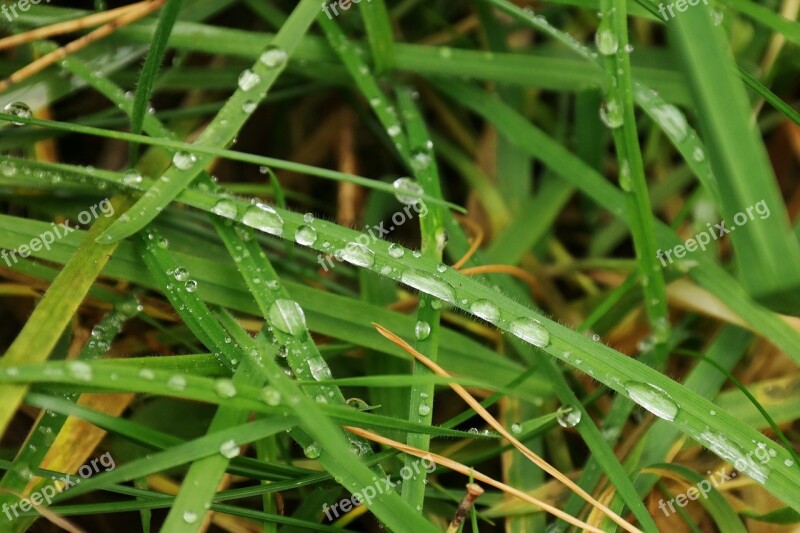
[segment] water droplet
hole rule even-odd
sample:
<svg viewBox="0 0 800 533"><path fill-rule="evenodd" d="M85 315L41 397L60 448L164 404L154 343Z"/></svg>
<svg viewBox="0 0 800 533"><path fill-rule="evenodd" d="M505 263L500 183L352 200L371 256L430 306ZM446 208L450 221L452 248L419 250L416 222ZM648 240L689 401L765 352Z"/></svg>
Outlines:
<svg viewBox="0 0 800 533"><path fill-rule="evenodd" d="M143 178L140 172L136 168L131 168L126 171L123 175L123 183L126 185L131 186L139 184L142 182Z"/></svg>
<svg viewBox="0 0 800 533"><path fill-rule="evenodd" d="M261 400L268 405L273 406L279 406L281 399L281 395L279 391L273 387L267 386L262 389L260 395Z"/></svg>
<svg viewBox="0 0 800 533"><path fill-rule="evenodd" d="M186 389L187 382L184 376L180 375L172 375L167 382L167 386L172 389L178 391L182 391Z"/></svg>
<svg viewBox="0 0 800 533"><path fill-rule="evenodd" d="M580 421L582 417L582 411L571 406L562 406L557 413L557 422L563 427L567 428L576 426Z"/></svg>
<svg viewBox="0 0 800 533"><path fill-rule="evenodd" d="M179 267L175 269L174 274L173 274L176 280L180 281L184 281L188 280L189 274L187 269L182 267Z"/></svg>
<svg viewBox="0 0 800 533"><path fill-rule="evenodd" d="M650 384L635 382L628 382L624 386L630 398L637 403L655 415L668 421L673 421L678 413L678 407L666 391L654 385Z"/></svg>
<svg viewBox="0 0 800 533"><path fill-rule="evenodd" d="M30 119L32 116L32 112L30 107L26 104L22 102L14 102L6 105L3 110L5 114L7 114L26 119ZM19 122L12 122L13 125L20 126L25 123Z"/></svg>
<svg viewBox="0 0 800 533"><path fill-rule="evenodd" d="M246 101L242 106L242 110L244 113L251 114L257 109L257 103L253 101Z"/></svg>
<svg viewBox="0 0 800 533"><path fill-rule="evenodd" d="M196 291L198 284L195 280L188 280L185 284L185 288L187 292L192 293Z"/></svg>
<svg viewBox="0 0 800 533"><path fill-rule="evenodd" d="M419 416L426 416L430 414L431 410L431 408L429 404L423 402L422 404L421 402L418 408L418 412Z"/></svg>
<svg viewBox="0 0 800 533"><path fill-rule="evenodd" d="M702 148L698 146L694 148L693 155L693 159L698 162L703 162L705 159L705 154Z"/></svg>
<svg viewBox="0 0 800 533"><path fill-rule="evenodd" d="M307 458L311 459L315 459L321 456L321 447L317 442L313 442L304 448L304 454Z"/></svg>
<svg viewBox="0 0 800 533"><path fill-rule="evenodd" d="M517 423L513 423L511 427L511 432L516 435L520 435L522 432L522 426Z"/></svg>
<svg viewBox="0 0 800 533"><path fill-rule="evenodd" d="M431 329L430 325L426 322L422 321L418 321L415 326L415 338L418 340L424 340L430 335Z"/></svg>
<svg viewBox="0 0 800 533"><path fill-rule="evenodd" d="M241 450L234 440L231 439L224 442L220 445L219 451L222 456L227 458L232 459L238 456L241 452Z"/></svg>
<svg viewBox="0 0 800 533"><path fill-rule="evenodd" d="M284 227L284 221L274 209L264 204L257 203L248 207L241 221L246 225L261 231L278 236L282 235Z"/></svg>
<svg viewBox="0 0 800 533"><path fill-rule="evenodd" d="M288 56L285 50L276 46L270 45L265 50L260 57L260 61L269 68L277 68L282 66L287 62Z"/></svg>
<svg viewBox="0 0 800 533"><path fill-rule="evenodd" d="M785 466L790 467L794 465L794 461L791 459L786 459L784 462Z"/></svg>
<svg viewBox="0 0 800 533"><path fill-rule="evenodd" d="M317 238L317 234L316 230L312 226L304 225L299 227L296 231L295 236L295 241L299 244L306 246L312 246L316 242Z"/></svg>
<svg viewBox="0 0 800 533"><path fill-rule="evenodd" d="M155 379L155 375L153 371L149 369L145 368L146 369L142 369L138 372L138 376L143 379L147 380L151 380Z"/></svg>
<svg viewBox="0 0 800 533"><path fill-rule="evenodd" d="M198 517L196 513L188 511L187 511L183 513L183 520L188 524L193 524L197 521Z"/></svg>
<svg viewBox="0 0 800 533"><path fill-rule="evenodd" d="M448 283L431 274L417 270L410 269L401 274L401 282L424 293L428 294L452 304L456 303L455 292L452 286Z"/></svg>
<svg viewBox="0 0 800 533"><path fill-rule="evenodd" d="M470 312L482 319L488 321L486 322L494 323L499 319L500 313L498 307L488 300L478 300L470 306Z"/></svg>
<svg viewBox="0 0 800 533"><path fill-rule="evenodd" d="M197 162L197 158L194 154L186 152L176 152L173 157L173 163L177 168L182 170L186 170L190 168Z"/></svg>
<svg viewBox="0 0 800 533"><path fill-rule="evenodd" d="M397 244L391 243L388 249L388 252L391 257L399 259L399 258L403 257L404 253L405 253L403 247Z"/></svg>
<svg viewBox="0 0 800 533"><path fill-rule="evenodd" d="M402 131L399 125L395 124L394 124L387 129L387 133L392 137L396 137L402 133Z"/></svg>
<svg viewBox="0 0 800 533"><path fill-rule="evenodd" d="M347 404L357 410L362 411L369 409L369 405L363 400L359 398L350 398L346 400Z"/></svg>
<svg viewBox="0 0 800 533"><path fill-rule="evenodd" d="M406 205L412 205L420 201L419 195L424 193L423 187L413 179L408 177L401 177L393 182L393 186L396 190L395 195L398 201Z"/></svg>
<svg viewBox="0 0 800 533"><path fill-rule="evenodd" d="M237 208L235 203L231 200L225 199L220 199L212 208L212 212L216 215L231 219L235 219L237 215Z"/></svg>
<svg viewBox="0 0 800 533"><path fill-rule="evenodd" d="M624 50L628 53L630 53L634 51L634 47L629 43L625 45Z"/></svg>
<svg viewBox="0 0 800 533"><path fill-rule="evenodd" d="M231 398L237 395L237 391L233 383L228 379L217 379L214 386L217 394L223 398Z"/></svg>
<svg viewBox="0 0 800 533"><path fill-rule="evenodd" d="M624 159L620 168L619 180L619 184L622 190L627 191L631 191L632 189L631 174L629 162Z"/></svg>
<svg viewBox="0 0 800 533"><path fill-rule="evenodd" d="M681 142L688 136L688 125L684 115L676 106L669 104L664 104L651 108L651 112L667 134L677 142Z"/></svg>
<svg viewBox="0 0 800 533"><path fill-rule="evenodd" d="M330 380L332 377L330 369L324 361L320 359L318 360L310 359L308 362L308 366L311 374L314 379L317 381Z"/></svg>
<svg viewBox="0 0 800 533"><path fill-rule="evenodd" d="M374 253L369 248L354 242L349 242L341 251L341 255L342 259L356 266L368 268L374 266Z"/></svg>
<svg viewBox="0 0 800 533"><path fill-rule="evenodd" d="M240 75L238 79L238 85L241 90L247 92L258 84L261 80L259 76L255 73L248 69L245 69Z"/></svg>
<svg viewBox="0 0 800 533"><path fill-rule="evenodd" d="M306 324L304 312L299 304L293 300L283 299L277 299L271 306L268 312L268 317L272 325L279 330L294 336L299 336L306 331Z"/></svg>
<svg viewBox="0 0 800 533"><path fill-rule="evenodd" d="M600 109L600 117L603 122L608 128L613 129L617 128L623 125L624 119L623 110L616 100L611 100L604 102Z"/></svg>
<svg viewBox="0 0 800 533"><path fill-rule="evenodd" d="M521 318L512 322L509 327L509 331L514 335L523 340L538 347L543 348L550 344L550 336L548 331L542 327L541 323L535 320L526 318Z"/></svg>
<svg viewBox="0 0 800 533"><path fill-rule="evenodd" d="M603 22L595 35L595 43L600 54L605 55L611 55L616 53L618 49L618 40L615 34L607 27L605 22Z"/></svg>

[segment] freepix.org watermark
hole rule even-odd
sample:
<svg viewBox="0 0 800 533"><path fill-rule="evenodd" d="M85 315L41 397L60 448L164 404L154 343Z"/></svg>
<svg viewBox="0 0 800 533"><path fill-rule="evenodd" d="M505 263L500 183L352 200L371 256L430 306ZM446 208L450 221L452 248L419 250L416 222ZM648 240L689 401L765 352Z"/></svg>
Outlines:
<svg viewBox="0 0 800 533"><path fill-rule="evenodd" d="M107 452L97 458L93 459L79 468L76 475L66 474L62 476L52 476L53 484L45 486L31 494L29 498L23 498L18 502L9 506L6 502L2 505L2 511L10 522L19 517L19 511L26 512L42 504L49 505L55 496L68 490L79 483L82 479L86 479L101 471L98 464L107 472L114 469L116 465L111 453Z"/></svg>
<svg viewBox="0 0 800 533"><path fill-rule="evenodd" d="M380 478L374 477L375 483L364 488L359 492L353 493L350 498L345 498L331 506L323 503L322 510L329 521L339 517L340 512L346 513L359 506L365 503L368 507L376 496L395 490L398 486L402 484L402 481L392 481L388 474L385 478ZM407 481L417 475L421 474L421 467L426 472L430 474L436 469L436 463L432 460L430 455L426 455L420 459L416 460L410 465L406 465L400 469L400 475L403 481Z"/></svg>
<svg viewBox="0 0 800 533"><path fill-rule="evenodd" d="M359 250L368 247L371 243L376 242L413 218L412 209L418 216L423 217L428 213L428 209L422 200L418 200L405 206L403 210L395 212L390 218L392 224L387 229L385 226L386 222L383 221L378 224L371 227L365 226L366 233L362 233L355 239L340 249L331 254L318 254L317 261L326 272L335 267L331 257L340 262L357 254Z"/></svg>
<svg viewBox="0 0 800 533"><path fill-rule="evenodd" d="M359 4L362 0L335 0L329 4L322 2L322 9L331 21L334 16L338 16L340 13L337 7L342 10L342 12L349 10L352 4ZM368 3L373 0L364 0ZM331 14L331 10L333 13L333 17Z"/></svg>
<svg viewBox="0 0 800 533"><path fill-rule="evenodd" d="M44 232L37 237L32 239L28 244L20 245L16 250L0 250L0 256L5 262L7 266L11 266L19 261L17 254L21 258L27 258L32 252L39 251L44 247L48 252L52 244L58 239L60 239L78 229L77 227L69 227L69 220L59 224L51 223L52 229ZM99 218L100 214L110 218L114 213L114 208L109 199L104 199L99 203L80 213L77 218L79 223L84 226L88 225L91 221Z"/></svg>
<svg viewBox="0 0 800 533"><path fill-rule="evenodd" d="M676 8L680 12L686 12L690 6L697 6L701 0L677 0L678 1L670 3L665 6L662 2L658 7L659 12L665 21L669 20L665 11L669 11L670 18L674 18L676 15L672 8ZM702 0L705 5L708 5L708 0Z"/></svg>
<svg viewBox="0 0 800 533"><path fill-rule="evenodd" d="M694 252L699 248L705 252L706 247L711 241L723 236L746 224L755 218L754 212L763 220L769 217L771 213L764 199L733 216L734 225L726 227L727 222L723 220L719 223L712 225L708 223L708 231L704 231L697 234L692 238L687 240L684 245L678 245L665 251L657 250L657 257L660 261L662 266L666 267L668 262L670 265L674 260L672 256L674 254L675 258L680 259L684 258L687 252Z"/></svg>
<svg viewBox="0 0 800 533"><path fill-rule="evenodd" d="M43 2L49 4L52 0L19 0L18 2L0 5L0 11L10 23L11 22L21 15L17 11L18 8L20 12L26 12L30 9L31 5L37 5Z"/></svg>
<svg viewBox="0 0 800 533"><path fill-rule="evenodd" d="M708 478L702 480L694 486L687 489L686 493L679 494L666 502L663 499L659 500L659 508L663 511L666 517L676 512L673 502L682 508L686 506L689 501L697 500L701 495L704 499L708 498L707 494L712 490L712 482L714 487L718 487L737 476L737 472L733 471L730 475L726 475L726 466L714 473L707 471ZM759 445L756 449L739 458L732 466L739 471L743 471L748 472L748 467L755 468L754 454L762 466L771 460L773 456L765 446Z"/></svg>

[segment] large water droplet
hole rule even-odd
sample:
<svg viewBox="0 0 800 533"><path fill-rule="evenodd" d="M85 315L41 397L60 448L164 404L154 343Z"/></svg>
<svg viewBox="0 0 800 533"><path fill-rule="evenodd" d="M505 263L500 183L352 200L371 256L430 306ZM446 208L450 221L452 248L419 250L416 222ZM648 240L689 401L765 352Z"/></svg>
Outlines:
<svg viewBox="0 0 800 533"><path fill-rule="evenodd" d="M313 378L317 381L322 381L331 379L332 377L330 369L324 361L320 360L316 360L310 359L308 362L308 366L311 374Z"/></svg>
<svg viewBox="0 0 800 533"><path fill-rule="evenodd" d="M401 273L401 282L424 293L428 294L452 304L455 304L455 291L451 285L435 276L418 270L411 269Z"/></svg>
<svg viewBox="0 0 800 533"><path fill-rule="evenodd" d="M678 413L678 407L666 391L654 385L650 384L635 382L628 382L624 386L630 398L637 403L655 415L668 421L673 421Z"/></svg>
<svg viewBox="0 0 800 533"><path fill-rule="evenodd" d="M7 114L27 119L30 119L32 116L32 112L29 106L22 102L14 102L6 105L3 110L5 114ZM25 123L19 122L12 122L13 125L20 126Z"/></svg>
<svg viewBox="0 0 800 533"><path fill-rule="evenodd" d="M237 208L235 203L231 200L225 199L220 199L212 208L212 212L217 215L227 218L231 219L235 219L237 215Z"/></svg>
<svg viewBox="0 0 800 533"><path fill-rule="evenodd" d="M476 300L470 307L470 312L482 319L494 324L499 318L500 314L498 307L493 303L487 300Z"/></svg>
<svg viewBox="0 0 800 533"><path fill-rule="evenodd" d="M393 182L393 187L396 189L395 196L397 200L406 205L411 205L420 201L419 195L424 193L423 187L413 179L408 177L401 177Z"/></svg>
<svg viewBox="0 0 800 533"><path fill-rule="evenodd" d="M175 269L173 274L176 280L180 281L184 281L188 280L189 274L187 269L183 267L179 267Z"/></svg>
<svg viewBox="0 0 800 533"><path fill-rule="evenodd" d="M269 68L276 68L284 65L288 59L288 55L285 50L276 46L270 45L266 49L260 56L260 61Z"/></svg>
<svg viewBox="0 0 800 533"><path fill-rule="evenodd" d="M418 410L418 414L421 416L426 416L430 414L431 410L431 408L429 404L423 402L419 404Z"/></svg>
<svg viewBox="0 0 800 533"><path fill-rule="evenodd" d="M563 427L567 428L576 426L580 421L582 417L582 411L571 406L563 406L558 410L557 417L558 423Z"/></svg>
<svg viewBox="0 0 800 533"><path fill-rule="evenodd" d="M274 209L264 204L257 203L248 207L241 221L246 225L261 231L278 236L282 235L284 227L284 221Z"/></svg>
<svg viewBox="0 0 800 533"><path fill-rule="evenodd" d="M352 242L350 242L342 249L341 254L342 259L356 266L367 268L374 266L374 253L368 248L362 245Z"/></svg>
<svg viewBox="0 0 800 533"><path fill-rule="evenodd" d="M255 86L261 81L260 77L249 69L242 71L238 79L238 85L241 90L247 92Z"/></svg>
<svg viewBox="0 0 800 533"><path fill-rule="evenodd" d="M299 304L293 300L283 299L277 299L271 306L268 313L268 317L273 326L283 332L296 336L303 334L306 330L306 324L304 312Z"/></svg>
<svg viewBox="0 0 800 533"><path fill-rule="evenodd" d="M306 246L311 246L316 242L317 238L317 234L316 230L312 227L307 225L302 225L296 230L295 237L295 241L299 244Z"/></svg>
<svg viewBox="0 0 800 533"><path fill-rule="evenodd" d="M197 522L198 517L196 513L189 511L187 511L183 513L183 520L188 524L193 524Z"/></svg>
<svg viewBox="0 0 800 533"><path fill-rule="evenodd" d="M548 331L538 321L527 318L521 318L514 321L510 324L509 330L512 334L525 341L536 346L543 348L550 344L550 336Z"/></svg>
<svg viewBox="0 0 800 533"><path fill-rule="evenodd" d="M173 162L176 168L183 170L186 170L190 168L196 163L197 159L195 155L191 153L185 152L176 152L173 157Z"/></svg>

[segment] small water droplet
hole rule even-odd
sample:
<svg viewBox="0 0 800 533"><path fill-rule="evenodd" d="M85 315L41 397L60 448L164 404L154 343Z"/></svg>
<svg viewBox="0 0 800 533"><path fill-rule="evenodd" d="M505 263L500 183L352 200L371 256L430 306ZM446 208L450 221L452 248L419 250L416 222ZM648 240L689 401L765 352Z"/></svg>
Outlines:
<svg viewBox="0 0 800 533"><path fill-rule="evenodd" d="M255 229L274 235L278 236L282 235L284 227L284 221L274 209L264 204L257 203L248 207L242 219L242 223Z"/></svg>
<svg viewBox="0 0 800 533"><path fill-rule="evenodd" d="M424 193L423 187L413 179L408 177L401 177L393 182L393 186L396 190L395 195L398 201L406 205L413 205L420 201L419 195Z"/></svg>
<svg viewBox="0 0 800 533"><path fill-rule="evenodd" d="M522 426L517 423L513 423L511 427L511 432L516 435L520 435L522 432Z"/></svg>
<svg viewBox="0 0 800 533"><path fill-rule="evenodd" d="M237 395L237 391L234 384L228 379L217 379L214 386L217 394L223 398L231 398Z"/></svg>
<svg viewBox="0 0 800 533"><path fill-rule="evenodd" d="M421 402L418 408L418 412L419 416L426 416L430 414L431 410L431 408L429 404L423 402L422 404Z"/></svg>
<svg viewBox="0 0 800 533"><path fill-rule="evenodd" d="M367 268L374 266L375 254L369 248L354 242L349 242L341 251L341 255L342 259L356 266Z"/></svg>
<svg viewBox="0 0 800 533"><path fill-rule="evenodd" d="M582 411L571 406L562 406L557 413L557 422L563 427L567 428L576 426L580 421L582 417Z"/></svg>
<svg viewBox="0 0 800 533"><path fill-rule="evenodd" d="M179 267L175 269L173 274L176 280L180 281L184 281L188 280L189 274L187 269L182 267Z"/></svg>
<svg viewBox="0 0 800 533"><path fill-rule="evenodd" d="M617 128L623 125L624 121L624 117L622 108L616 100L610 100L603 103L600 109L600 117L603 122L608 128L613 129Z"/></svg>
<svg viewBox="0 0 800 533"><path fill-rule="evenodd" d="M187 292L192 293L196 291L198 284L195 280L188 280L185 284L185 288Z"/></svg>
<svg viewBox="0 0 800 533"><path fill-rule="evenodd" d="M277 299L270 307L268 313L268 317L272 325L279 330L294 336L299 336L306 331L306 322L304 313L300 305L296 301L285 299Z"/></svg>
<svg viewBox="0 0 800 533"><path fill-rule="evenodd" d="M470 312L487 322L494 323L499 319L500 315L498 307L493 303L487 300L482 299L474 302L470 307Z"/></svg>
<svg viewBox="0 0 800 533"><path fill-rule="evenodd" d="M173 163L177 168L182 170L186 170L190 168L197 162L197 158L194 154L186 152L176 152L173 157Z"/></svg>
<svg viewBox="0 0 800 533"><path fill-rule="evenodd" d="M93 376L92 370L91 366L84 362L80 361L74 361L69 363L67 367L70 375L74 378L81 381L91 381Z"/></svg>
<svg viewBox="0 0 800 533"><path fill-rule="evenodd" d="M140 172L136 168L131 168L126 171L123 175L123 183L126 185L131 186L139 184L142 182L143 178Z"/></svg>
<svg viewBox="0 0 800 533"><path fill-rule="evenodd" d="M307 225L302 225L296 230L295 237L295 241L299 244L305 246L312 246L316 242L317 238L317 234L316 230L312 227Z"/></svg>
<svg viewBox="0 0 800 533"><path fill-rule="evenodd" d="M22 102L14 102L6 105L3 110L5 114L7 114L26 119L32 118L32 112L30 107L26 104ZM25 123L19 122L13 122L11 123L17 126L21 126Z"/></svg>
<svg viewBox="0 0 800 533"><path fill-rule="evenodd" d="M431 329L430 325L426 322L422 321L418 321L415 326L415 338L418 340L424 340L430 335Z"/></svg>
<svg viewBox="0 0 800 533"><path fill-rule="evenodd" d="M279 406L281 399L281 395L278 390L271 386L267 386L262 389L260 395L261 400L268 405L273 406Z"/></svg>
<svg viewBox="0 0 800 533"><path fill-rule="evenodd" d="M677 142L681 142L686 139L688 132L688 125L684 114L675 106L671 104L665 104L652 107L650 111L668 135Z"/></svg>
<svg viewBox="0 0 800 533"><path fill-rule="evenodd" d="M603 55L611 55L617 52L619 44L616 36L607 26L605 22L603 22L595 35L595 43L599 52Z"/></svg>
<svg viewBox="0 0 800 533"><path fill-rule="evenodd" d="M405 252L403 247L397 244L391 243L388 249L388 252L390 256L397 259L402 258Z"/></svg>
<svg viewBox="0 0 800 533"><path fill-rule="evenodd" d="M232 459L238 456L241 452L241 450L234 440L231 439L224 442L220 445L219 451L222 456L227 458Z"/></svg>
<svg viewBox="0 0 800 533"><path fill-rule="evenodd" d="M167 386L172 389L178 391L182 391L186 389L187 382L184 376L180 375L172 375L167 382Z"/></svg>
<svg viewBox="0 0 800 533"><path fill-rule="evenodd" d="M428 294L452 304L456 303L455 292L452 286L448 283L431 274L417 270L411 269L401 273L401 282L424 293Z"/></svg>
<svg viewBox="0 0 800 533"><path fill-rule="evenodd" d="M514 335L523 340L538 347L543 348L550 344L550 336L548 331L536 320L525 318L521 318L512 322L509 327L509 331Z"/></svg>
<svg viewBox="0 0 800 533"><path fill-rule="evenodd" d="M189 511L187 511L183 513L183 520L188 524L193 524L197 522L198 517L196 513Z"/></svg>
<svg viewBox="0 0 800 533"><path fill-rule="evenodd" d="M235 203L231 200L225 199L220 199L212 208L212 212L216 215L231 219L235 219L237 215L237 208Z"/></svg>
<svg viewBox="0 0 800 533"><path fill-rule="evenodd" d="M238 85L241 90L246 92L253 88L259 83L260 83L261 79L257 74L246 68L240 75L238 79Z"/></svg>
<svg viewBox="0 0 800 533"><path fill-rule="evenodd" d="M317 442L313 442L304 448L304 454L307 458L311 459L315 459L321 456L321 447Z"/></svg>
<svg viewBox="0 0 800 533"><path fill-rule="evenodd" d="M667 392L657 386L650 384L635 382L629 382L623 385L630 398L637 403L655 415L668 421L674 421L678 411L678 407Z"/></svg>
<svg viewBox="0 0 800 533"><path fill-rule="evenodd" d="M260 56L260 61L269 68L277 68L282 66L288 61L288 55L285 50L270 44Z"/></svg>

